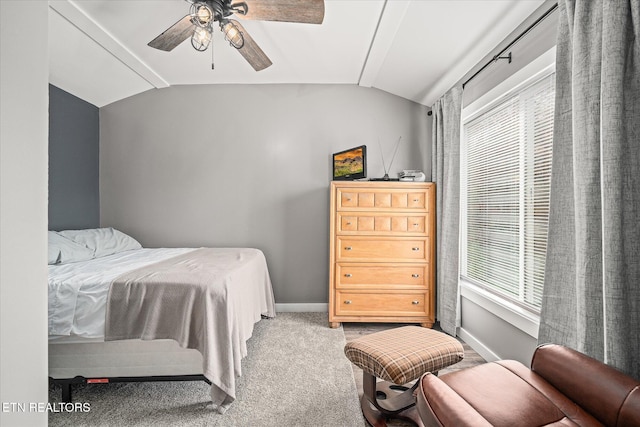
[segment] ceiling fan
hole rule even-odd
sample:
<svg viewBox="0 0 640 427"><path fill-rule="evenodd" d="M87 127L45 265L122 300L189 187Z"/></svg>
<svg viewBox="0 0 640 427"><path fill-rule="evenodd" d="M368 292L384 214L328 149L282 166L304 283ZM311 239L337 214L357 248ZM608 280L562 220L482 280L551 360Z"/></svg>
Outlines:
<svg viewBox="0 0 640 427"><path fill-rule="evenodd" d="M214 25L215 21L231 46L237 49L240 53L257 72L272 65L271 61L238 21L229 17L233 15L244 19L303 23L322 24L324 17L324 0L248 0L232 3L233 0L186 0L191 4L189 13L150 42L148 46L169 52L191 36L191 45L198 51L205 51L211 42Z"/></svg>

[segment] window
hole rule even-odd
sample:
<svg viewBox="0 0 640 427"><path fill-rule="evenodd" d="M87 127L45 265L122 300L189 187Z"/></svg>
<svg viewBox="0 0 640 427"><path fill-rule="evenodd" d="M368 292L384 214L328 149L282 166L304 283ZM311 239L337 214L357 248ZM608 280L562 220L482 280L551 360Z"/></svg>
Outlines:
<svg viewBox="0 0 640 427"><path fill-rule="evenodd" d="M548 74L525 87L514 90L464 121L463 126L463 154L462 199L463 210L461 275L466 280L504 297L532 311L539 311L543 287L548 223L555 85L555 73Z"/></svg>

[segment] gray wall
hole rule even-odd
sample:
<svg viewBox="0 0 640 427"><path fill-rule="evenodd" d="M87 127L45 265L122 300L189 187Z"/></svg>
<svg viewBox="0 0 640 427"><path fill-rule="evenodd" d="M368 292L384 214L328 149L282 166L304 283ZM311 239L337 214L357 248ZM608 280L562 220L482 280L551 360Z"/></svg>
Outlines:
<svg viewBox="0 0 640 427"><path fill-rule="evenodd" d="M487 360L506 359L517 360L529 367L532 355L537 345L537 340L528 333L501 317L494 314L484 306L479 305L463 295L461 299L462 327L459 334L463 340Z"/></svg>
<svg viewBox="0 0 640 427"><path fill-rule="evenodd" d="M28 6L29 42L25 45L25 1L3 1L0 5L0 243L0 401L26 403L26 411L0 411L0 426L32 426L47 425L47 412L28 411L28 402L48 402L47 362L47 209L48 49L47 45L48 27L48 2L31 2Z"/></svg>
<svg viewBox="0 0 640 427"><path fill-rule="evenodd" d="M99 108L54 86L49 85L49 230L92 228L99 227Z"/></svg>
<svg viewBox="0 0 640 427"><path fill-rule="evenodd" d="M179 86L150 91L100 108L100 201L102 226L112 226L130 234L147 247L168 246L247 246L260 248L266 254L277 303L327 303L328 296L329 183L331 179L331 153L363 144L368 146L369 177L382 177L381 150L389 164L397 139L403 137L390 176L403 169L423 169L430 177L430 120L425 107L378 90L349 85L216 85L212 86Z"/></svg>

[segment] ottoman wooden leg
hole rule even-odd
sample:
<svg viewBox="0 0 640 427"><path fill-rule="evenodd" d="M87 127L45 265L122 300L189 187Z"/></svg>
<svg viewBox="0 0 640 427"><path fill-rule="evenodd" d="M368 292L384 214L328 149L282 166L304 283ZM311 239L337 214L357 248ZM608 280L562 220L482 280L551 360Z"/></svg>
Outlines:
<svg viewBox="0 0 640 427"><path fill-rule="evenodd" d="M423 427L423 424L415 408L416 400L414 393L418 385L418 381L410 388L394 384L386 381L378 382L375 376L363 371L363 395L361 399L361 407L364 415L368 423L374 427L387 427L386 419L395 418L404 420L410 422L416 426Z"/></svg>

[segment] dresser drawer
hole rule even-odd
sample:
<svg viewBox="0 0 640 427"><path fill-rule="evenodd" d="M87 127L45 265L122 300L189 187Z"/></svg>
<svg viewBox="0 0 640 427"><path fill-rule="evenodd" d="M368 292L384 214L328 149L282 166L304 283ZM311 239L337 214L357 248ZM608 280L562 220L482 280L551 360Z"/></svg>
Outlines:
<svg viewBox="0 0 640 427"><path fill-rule="evenodd" d="M335 271L335 280L336 288L348 288L387 289L392 288L396 290L403 289L427 289L429 277L428 276L429 267L425 264L383 264L361 263L337 263Z"/></svg>
<svg viewBox="0 0 640 427"><path fill-rule="evenodd" d="M376 210L401 209L429 211L428 200L428 189L400 189L338 188L336 200L337 202L337 210Z"/></svg>
<svg viewBox="0 0 640 427"><path fill-rule="evenodd" d="M426 262L428 259L429 238L411 238L399 237L389 238L336 236L336 258L337 262L344 261L377 262Z"/></svg>
<svg viewBox="0 0 640 427"><path fill-rule="evenodd" d="M343 291L337 290L335 304L336 315L350 316L359 315L392 316L427 316L429 309L429 296L427 292L413 292L355 291L347 290Z"/></svg>
<svg viewBox="0 0 640 427"><path fill-rule="evenodd" d="M336 233L341 234L370 233L381 234L426 234L427 214L413 215L402 214L370 213L339 212L337 215Z"/></svg>

